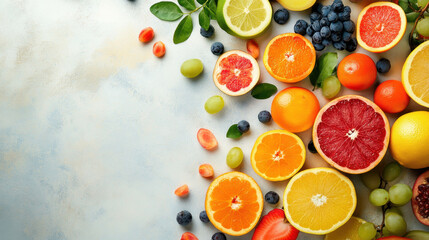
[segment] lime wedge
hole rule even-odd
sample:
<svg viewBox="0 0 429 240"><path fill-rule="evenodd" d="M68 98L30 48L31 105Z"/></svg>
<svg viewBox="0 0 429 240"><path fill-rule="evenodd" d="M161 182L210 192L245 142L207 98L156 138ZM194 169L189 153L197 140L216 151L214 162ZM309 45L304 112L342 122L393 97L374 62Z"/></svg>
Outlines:
<svg viewBox="0 0 429 240"><path fill-rule="evenodd" d="M216 16L220 27L230 34L241 38L248 39L255 38L266 30L271 23L272 15L272 8L269 0L218 0L217 16Z"/></svg>

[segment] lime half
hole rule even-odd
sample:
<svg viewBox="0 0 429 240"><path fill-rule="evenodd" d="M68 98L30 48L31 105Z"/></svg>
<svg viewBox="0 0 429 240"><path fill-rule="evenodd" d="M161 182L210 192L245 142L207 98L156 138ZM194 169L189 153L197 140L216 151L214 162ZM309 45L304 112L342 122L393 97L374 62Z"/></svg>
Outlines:
<svg viewBox="0 0 429 240"><path fill-rule="evenodd" d="M241 38L248 39L255 38L266 30L271 23L272 15L272 8L269 0L218 0L217 16L217 20L221 28L230 34Z"/></svg>

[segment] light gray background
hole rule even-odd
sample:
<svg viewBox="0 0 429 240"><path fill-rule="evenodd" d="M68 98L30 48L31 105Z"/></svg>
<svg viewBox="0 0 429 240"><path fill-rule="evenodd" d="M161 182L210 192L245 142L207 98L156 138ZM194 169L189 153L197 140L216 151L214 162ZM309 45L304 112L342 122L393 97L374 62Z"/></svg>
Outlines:
<svg viewBox="0 0 429 240"><path fill-rule="evenodd" d="M172 44L172 36L177 23L163 22L150 15L149 8L156 0L138 0L134 3L123 0L1 0L0 6L0 239L45 239L49 240L94 239L179 239L183 232L192 231L201 239L209 239L216 230L212 225L200 223L197 216L204 207L205 191L211 181L199 177L198 166L202 163L212 163L216 176L232 170L225 165L226 152L236 145L244 150L245 160L240 170L252 176L260 184L263 194L272 189L282 194L287 182L275 183L265 181L254 173L249 162L249 155L255 139L264 132L279 127L274 123L265 126L257 121L258 112L265 109L269 110L272 99L256 100L250 96L230 97L223 94L212 84L211 73L217 57L211 54L210 45L215 41L223 41L226 50L237 49L245 50L245 41L229 36L213 22L216 30L215 37L211 39L202 38L196 25L189 41L179 45ZM390 79L400 80L401 67L409 50L405 37L400 44L387 53L371 56L375 61L382 56L392 61L392 69L387 75L379 75L379 81ZM368 192L356 176L351 176L358 190L359 201L356 215L378 224L381 220L381 211L367 203ZM278 34L292 31L297 18L308 17L308 11L303 13L292 12L288 24L282 26L274 23L267 33L258 39L262 52L270 39ZM180 63L191 58L200 58L206 68L201 76L193 80L182 77L179 71ZM201 148L196 140L196 131L202 127L211 129L219 141L219 148L212 153ZM252 130L239 140L226 139L225 134L230 125L244 119L249 120ZM223 95L226 105L220 114L210 115L205 112L203 106L206 99L215 94ZM175 216L181 209L188 209L194 216L193 224L185 229L176 223ZM138 34L146 26L152 26L157 34L150 44L139 44ZM410 229L425 229L415 219L408 204L402 208ZM152 43L162 40L166 44L167 52L163 59L152 56ZM278 82L267 74L260 57L261 81L275 84L280 90L291 85ZM173 193L174 189L185 182L190 186L190 196L180 200ZM319 156L309 153L304 167L327 166ZM418 171L404 173L399 180L411 185ZM307 145L311 137L310 131L298 134ZM355 20L361 7L350 3L353 9L352 15ZM308 78L294 86L311 87ZM315 90L322 106L328 101L321 96L320 90ZM372 98L373 87L359 94ZM323 239L319 237L301 234L299 239ZM407 111L423 108L411 102ZM229 239L251 239L249 235ZM398 115L389 115L391 124ZM264 214L273 207L265 205ZM344 89L341 94L356 93ZM273 2L274 10L280 7Z"/></svg>

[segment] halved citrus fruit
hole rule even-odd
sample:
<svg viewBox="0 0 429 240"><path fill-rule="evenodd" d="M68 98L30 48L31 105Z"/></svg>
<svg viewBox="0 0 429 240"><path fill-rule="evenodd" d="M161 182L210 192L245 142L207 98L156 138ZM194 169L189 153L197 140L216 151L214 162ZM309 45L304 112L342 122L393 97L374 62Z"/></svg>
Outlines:
<svg viewBox="0 0 429 240"><path fill-rule="evenodd" d="M429 70L428 66L429 58L429 41L425 41L425 42L421 44L415 49L411 53L407 58L403 66L402 75L402 82L407 93L414 101L423 106L429 108Z"/></svg>
<svg viewBox="0 0 429 240"><path fill-rule="evenodd" d="M360 226L364 223L366 223L366 221L357 217L351 217L345 224L336 230L332 232L327 234L324 239L325 240L338 240L342 239L347 240L361 240L361 239L358 234L358 230Z"/></svg>
<svg viewBox="0 0 429 240"><path fill-rule="evenodd" d="M229 172L217 177L210 185L207 191L205 203L205 207L208 217L213 225L219 230L227 234L235 236L240 236L246 234L254 228L258 222L262 212L263 206L263 195L257 183L249 176L240 172Z"/></svg>
<svg viewBox="0 0 429 240"><path fill-rule="evenodd" d="M371 170L381 161L385 154L389 145L390 127L388 120L382 110L374 103L364 97L353 95L348 95L336 99L330 102L321 109L316 118L313 128L313 139L315 147L324 160L341 171L353 174L360 174Z"/></svg>
<svg viewBox="0 0 429 240"><path fill-rule="evenodd" d="M375 2L364 8L359 14L357 22L357 40L360 46L371 52L384 52L394 47L401 39L405 33L407 22L406 16L404 10L397 4L390 2Z"/></svg>
<svg viewBox="0 0 429 240"><path fill-rule="evenodd" d="M277 0L278 4L279 3L285 8L292 11L302 11L307 9L314 5L314 3L317 1L315 0Z"/></svg>
<svg viewBox="0 0 429 240"><path fill-rule="evenodd" d="M344 225L351 217L356 207L356 192L352 182L346 177L334 169L328 168L312 168L297 173L290 181L286 187L284 194L284 208L287 219L294 227L303 232L320 235L329 233Z"/></svg>
<svg viewBox="0 0 429 240"><path fill-rule="evenodd" d="M306 150L302 140L297 135L285 130L273 130L265 133L258 137L253 147L251 154L251 163L255 172L263 178L270 181L280 181L288 179L298 172L305 162Z"/></svg>
<svg viewBox="0 0 429 240"><path fill-rule="evenodd" d="M245 39L252 39L262 34L270 25L272 17L272 8L269 0L254 0L250 1L246 0L219 0L217 4L216 18L218 23L221 28L230 34Z"/></svg>
<svg viewBox="0 0 429 240"><path fill-rule="evenodd" d="M237 96L242 95L248 92L256 85L259 80L260 75L260 71L259 66L256 60L250 55L242 51L237 50L233 50L225 53L221 55L218 59L214 68L213 77L214 82L217 87L223 92L228 95L233 96Z"/></svg>
<svg viewBox="0 0 429 240"><path fill-rule="evenodd" d="M300 34L292 33L287 33L276 36L269 42L265 50L263 60L265 67L272 77L282 82L293 83L303 80L311 73L315 65L316 57L316 53L312 43Z"/></svg>

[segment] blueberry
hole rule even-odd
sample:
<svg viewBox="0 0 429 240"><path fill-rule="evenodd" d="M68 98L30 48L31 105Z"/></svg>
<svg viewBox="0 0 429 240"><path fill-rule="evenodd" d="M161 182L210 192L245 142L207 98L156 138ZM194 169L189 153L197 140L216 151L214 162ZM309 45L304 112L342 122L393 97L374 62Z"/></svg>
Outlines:
<svg viewBox="0 0 429 240"><path fill-rule="evenodd" d="M314 43L313 45L316 51L322 51L325 47L326 46L321 43Z"/></svg>
<svg viewBox="0 0 429 240"><path fill-rule="evenodd" d="M330 23L328 19L326 18L328 17L323 17L320 21L320 23L321 27L325 26L329 26Z"/></svg>
<svg viewBox="0 0 429 240"><path fill-rule="evenodd" d="M212 237L211 239L214 240L226 240L226 237L224 233L220 232L216 232Z"/></svg>
<svg viewBox="0 0 429 240"><path fill-rule="evenodd" d="M310 140L310 142L308 144L308 149L311 153L316 154L314 153L318 153L316 149L312 140Z"/></svg>
<svg viewBox="0 0 429 240"><path fill-rule="evenodd" d="M325 26L321 28L320 34L322 38L326 38L330 37L331 33L330 28L327 26Z"/></svg>
<svg viewBox="0 0 429 240"><path fill-rule="evenodd" d="M346 47L346 43L342 41L338 42L334 42L333 45L335 49L340 50L344 50Z"/></svg>
<svg viewBox="0 0 429 240"><path fill-rule="evenodd" d="M342 32L343 28L343 23L338 21L338 22L331 23L330 26L330 30L333 32Z"/></svg>
<svg viewBox="0 0 429 240"><path fill-rule="evenodd" d="M336 12L333 11L329 12L329 13L327 17L330 22L334 22L338 21L338 14Z"/></svg>
<svg viewBox="0 0 429 240"><path fill-rule="evenodd" d="M308 27L308 23L304 20L300 19L301 20L298 20L294 26L294 32L300 34L304 36L306 33L306 28Z"/></svg>
<svg viewBox="0 0 429 240"><path fill-rule="evenodd" d="M315 32L311 26L308 26L306 30L307 35L312 36L313 36L313 35Z"/></svg>
<svg viewBox="0 0 429 240"><path fill-rule="evenodd" d="M317 20L315 21L311 24L311 26L315 32L319 32L321 30L320 21Z"/></svg>
<svg viewBox="0 0 429 240"><path fill-rule="evenodd" d="M321 13L323 6L323 5L319 3L315 3L312 7L312 12L316 12Z"/></svg>
<svg viewBox="0 0 429 240"><path fill-rule="evenodd" d="M188 225L192 220L192 216L190 212L186 210L182 210L184 211L179 212L177 215L176 219L179 224L183 226Z"/></svg>
<svg viewBox="0 0 429 240"><path fill-rule="evenodd" d="M346 42L350 41L352 38L352 34L348 32L343 32L342 35L342 40Z"/></svg>
<svg viewBox="0 0 429 240"><path fill-rule="evenodd" d="M211 52L215 55L219 56L220 55L224 52L224 48L223 44L219 42L216 42L212 44L211 48Z"/></svg>
<svg viewBox="0 0 429 240"><path fill-rule="evenodd" d="M324 39L323 38L322 43L324 46L328 46L332 44L332 40L330 39Z"/></svg>
<svg viewBox="0 0 429 240"><path fill-rule="evenodd" d="M389 60L385 58L381 58L378 62L377 60L376 67L378 72L381 73L386 73L390 70L391 66L390 62Z"/></svg>
<svg viewBox="0 0 429 240"><path fill-rule="evenodd" d="M321 43L322 41L322 37L320 33L321 32L315 32L312 37L313 44L314 43Z"/></svg>
<svg viewBox="0 0 429 240"><path fill-rule="evenodd" d="M199 215L200 220L204 223L206 223L210 222L210 221L207 215L206 211L201 211Z"/></svg>
<svg viewBox="0 0 429 240"><path fill-rule="evenodd" d="M334 42L338 42L342 40L342 35L340 33L334 32L335 33L331 33L331 40Z"/></svg>
<svg viewBox="0 0 429 240"><path fill-rule="evenodd" d="M310 18L311 22L318 20L319 20L323 17L322 16L321 14L317 12L314 12L310 14Z"/></svg>
<svg viewBox="0 0 429 240"><path fill-rule="evenodd" d="M323 17L327 17L330 11L331 11L331 7L329 6L323 6L321 12Z"/></svg>
<svg viewBox="0 0 429 240"><path fill-rule="evenodd" d="M275 192L274 191L270 191L265 194L265 201L271 204L276 204L278 203L280 199L279 195Z"/></svg>
<svg viewBox="0 0 429 240"><path fill-rule="evenodd" d="M214 29L212 25L209 25L209 29L207 30L206 30L203 28L200 29L200 33L203 37L208 38L210 38L214 33Z"/></svg>
<svg viewBox="0 0 429 240"><path fill-rule="evenodd" d="M272 118L270 112L269 112L265 110L261 111L258 115L258 120L262 123L266 123L270 122L271 118Z"/></svg>
<svg viewBox="0 0 429 240"><path fill-rule="evenodd" d="M349 52L352 52L356 50L357 48L357 42L356 38L352 38L347 44L346 46L346 50Z"/></svg>
<svg viewBox="0 0 429 240"><path fill-rule="evenodd" d="M339 12L343 11L344 6L341 0L335 0L332 4L331 6L332 8L335 12Z"/></svg>
<svg viewBox="0 0 429 240"><path fill-rule="evenodd" d="M344 6L343 12L346 12L351 13L351 8L348 6Z"/></svg>
<svg viewBox="0 0 429 240"><path fill-rule="evenodd" d="M355 30L355 25L353 21L349 20L348 21L344 21L343 23L344 29L346 32L353 33Z"/></svg>
<svg viewBox="0 0 429 240"><path fill-rule="evenodd" d="M289 11L283 8L282 9L278 9L274 14L274 21L279 24L284 24L288 21L289 17Z"/></svg>
<svg viewBox="0 0 429 240"><path fill-rule="evenodd" d="M250 124L245 120L241 120L243 121L238 122L237 126L238 130L242 133L246 133L245 132L249 131L250 128Z"/></svg>
<svg viewBox="0 0 429 240"><path fill-rule="evenodd" d="M344 12L344 11L338 14L340 22L341 21L346 21L350 20L350 13L348 12Z"/></svg>

